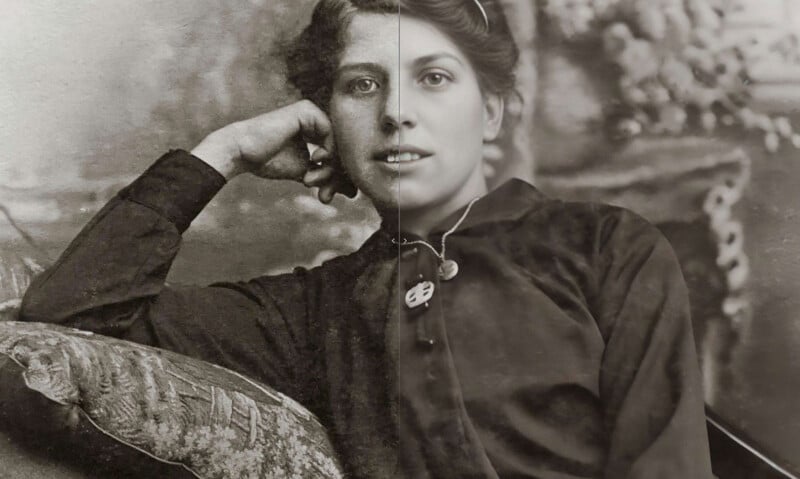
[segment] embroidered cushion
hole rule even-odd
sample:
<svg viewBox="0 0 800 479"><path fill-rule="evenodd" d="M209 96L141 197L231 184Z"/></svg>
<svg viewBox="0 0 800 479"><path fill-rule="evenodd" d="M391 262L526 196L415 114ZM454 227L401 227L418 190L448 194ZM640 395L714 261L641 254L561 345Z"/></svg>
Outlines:
<svg viewBox="0 0 800 479"><path fill-rule="evenodd" d="M138 451L167 464L173 464L200 478L332 478L343 477L326 432L314 416L290 398L229 370L167 351L54 325L8 321L0 323L0 377L3 383L0 393L0 406L16 400L7 396L21 390L36 391L57 408L43 413L52 420L70 423L73 431L95 428L111 438L120 448ZM8 387L10 370L19 375L18 381L26 387ZM18 396L16 408L26 410L25 399Z"/></svg>

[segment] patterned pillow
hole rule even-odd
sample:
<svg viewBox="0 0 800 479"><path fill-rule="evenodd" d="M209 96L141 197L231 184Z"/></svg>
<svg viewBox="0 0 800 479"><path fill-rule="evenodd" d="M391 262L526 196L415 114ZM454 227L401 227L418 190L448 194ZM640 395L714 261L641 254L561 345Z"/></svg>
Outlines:
<svg viewBox="0 0 800 479"><path fill-rule="evenodd" d="M22 368L24 381L27 387L68 408L105 434L162 462L181 465L196 476L202 478L336 478L343 476L326 433L316 418L292 399L229 370L167 351L54 325L0 321L0 352Z"/></svg>

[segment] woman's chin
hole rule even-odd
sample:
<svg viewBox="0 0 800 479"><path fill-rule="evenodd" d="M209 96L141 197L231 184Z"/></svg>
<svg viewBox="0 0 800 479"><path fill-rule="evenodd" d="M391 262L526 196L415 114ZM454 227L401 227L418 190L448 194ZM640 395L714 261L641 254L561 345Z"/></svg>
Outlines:
<svg viewBox="0 0 800 479"><path fill-rule="evenodd" d="M430 207L438 202L437 188L440 184L395 178L391 181L377 185L373 183L360 186L359 189L369 197L377 210L389 212L418 211L425 208Z"/></svg>
<svg viewBox="0 0 800 479"><path fill-rule="evenodd" d="M383 192L386 194L376 194L368 195L376 209L381 212L397 212L401 213L405 211L413 211L423 209L432 203L417 195L399 193L395 192Z"/></svg>

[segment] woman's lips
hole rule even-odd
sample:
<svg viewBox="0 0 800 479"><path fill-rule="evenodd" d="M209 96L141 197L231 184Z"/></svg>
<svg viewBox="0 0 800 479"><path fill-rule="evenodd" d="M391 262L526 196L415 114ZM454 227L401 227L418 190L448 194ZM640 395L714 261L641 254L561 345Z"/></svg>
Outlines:
<svg viewBox="0 0 800 479"><path fill-rule="evenodd" d="M432 155L433 153L413 146L401 145L400 146L388 148L377 152L374 156L375 161L393 164L405 163L409 163L418 161Z"/></svg>
<svg viewBox="0 0 800 479"><path fill-rule="evenodd" d="M386 157L385 161L389 163L395 163L402 162L402 163L419 160L424 157L416 153L405 152L403 153L394 153L390 154Z"/></svg>

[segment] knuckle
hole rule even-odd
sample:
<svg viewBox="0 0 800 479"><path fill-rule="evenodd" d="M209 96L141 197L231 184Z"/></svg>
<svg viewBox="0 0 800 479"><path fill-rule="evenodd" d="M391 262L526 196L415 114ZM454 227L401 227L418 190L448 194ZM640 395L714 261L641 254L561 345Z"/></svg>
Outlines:
<svg viewBox="0 0 800 479"><path fill-rule="evenodd" d="M314 103L307 99L303 99L297 102L297 106L301 112L305 113L313 111L314 107Z"/></svg>

